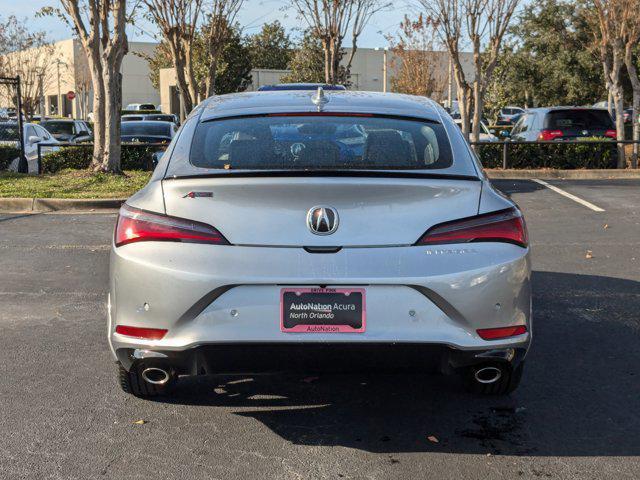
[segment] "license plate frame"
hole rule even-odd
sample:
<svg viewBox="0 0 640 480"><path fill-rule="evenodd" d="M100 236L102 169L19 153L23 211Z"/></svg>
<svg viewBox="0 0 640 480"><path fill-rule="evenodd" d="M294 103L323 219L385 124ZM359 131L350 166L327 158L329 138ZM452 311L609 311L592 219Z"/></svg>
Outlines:
<svg viewBox="0 0 640 480"><path fill-rule="evenodd" d="M280 290L280 331L287 333L364 333L366 329L366 292L364 288L325 288L303 287L287 287ZM316 304L319 306L328 306L332 308L312 308L315 299L319 298L328 303L324 304ZM297 298L301 299L300 308L292 312L292 300ZM299 314L299 318L292 318L291 314ZM336 307L336 305L343 305L345 310ZM344 319L349 319L348 322L340 323ZM285 306L289 307L285 314ZM305 305L311 308L301 308ZM352 304L355 309L350 309ZM352 299L347 298L352 295ZM333 318L328 317L333 314ZM359 317L360 322L356 322Z"/></svg>

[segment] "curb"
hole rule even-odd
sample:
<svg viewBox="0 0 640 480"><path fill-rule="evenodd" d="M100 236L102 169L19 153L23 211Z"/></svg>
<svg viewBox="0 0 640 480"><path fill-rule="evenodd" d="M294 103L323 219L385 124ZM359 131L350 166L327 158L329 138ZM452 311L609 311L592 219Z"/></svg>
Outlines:
<svg viewBox="0 0 640 480"><path fill-rule="evenodd" d="M0 198L0 212L35 212L70 211L118 210L126 199L68 199L46 198Z"/></svg>
<svg viewBox="0 0 640 480"><path fill-rule="evenodd" d="M485 169L484 171L490 179L541 179L545 180L550 179L582 179L586 180L601 179L640 179L640 169L623 169L617 170L613 169L609 170L597 169L556 170L550 169L527 170L513 169Z"/></svg>

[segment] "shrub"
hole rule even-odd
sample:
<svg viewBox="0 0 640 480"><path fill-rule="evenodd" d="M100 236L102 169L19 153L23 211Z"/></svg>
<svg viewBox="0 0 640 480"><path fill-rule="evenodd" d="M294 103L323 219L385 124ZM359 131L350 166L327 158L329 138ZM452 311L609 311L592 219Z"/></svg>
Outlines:
<svg viewBox="0 0 640 480"><path fill-rule="evenodd" d="M15 158L19 157L20 153L19 149L13 146L7 145L0 145L0 170L6 170Z"/></svg>
<svg viewBox="0 0 640 480"><path fill-rule="evenodd" d="M598 143L592 143L596 141L602 141L602 138L588 138L583 143L573 144L561 142L542 144L507 144L508 152L507 168L514 169L534 169L543 168L566 169L599 169L616 168L617 158L616 146L614 142ZM502 168L503 147L502 143L477 145L476 150L484 168Z"/></svg>
<svg viewBox="0 0 640 480"><path fill-rule="evenodd" d="M50 153L43 156L42 161L42 168L44 173L55 173L64 169L88 169L91 163L92 153L92 146L88 145L80 145L76 147L62 147L59 151ZM152 154L157 151L164 149L160 147L150 147L143 145L128 145L122 145L121 162L121 166L122 170L153 170L152 159Z"/></svg>

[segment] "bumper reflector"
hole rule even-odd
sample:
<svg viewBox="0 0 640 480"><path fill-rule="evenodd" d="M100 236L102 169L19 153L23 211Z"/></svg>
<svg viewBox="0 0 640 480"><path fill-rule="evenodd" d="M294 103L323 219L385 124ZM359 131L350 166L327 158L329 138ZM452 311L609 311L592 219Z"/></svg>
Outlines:
<svg viewBox="0 0 640 480"><path fill-rule="evenodd" d="M117 325L115 331L117 333L121 335L138 338L152 340L161 340L169 330L165 329L145 328L133 327L134 326Z"/></svg>
<svg viewBox="0 0 640 480"><path fill-rule="evenodd" d="M495 340L521 335L527 332L527 327L524 325L520 325L516 326L506 327L483 329L478 329L477 332L480 337L485 340Z"/></svg>

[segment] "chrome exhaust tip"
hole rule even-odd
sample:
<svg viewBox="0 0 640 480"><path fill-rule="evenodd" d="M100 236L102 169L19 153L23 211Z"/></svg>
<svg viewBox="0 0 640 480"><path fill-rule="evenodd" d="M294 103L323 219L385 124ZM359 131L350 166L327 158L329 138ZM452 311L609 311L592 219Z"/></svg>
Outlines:
<svg viewBox="0 0 640 480"><path fill-rule="evenodd" d="M500 368L492 366L488 366L486 367L480 368L475 371L474 376L476 381L482 384L491 384L496 382L500 379L502 375L502 371Z"/></svg>
<svg viewBox="0 0 640 480"><path fill-rule="evenodd" d="M141 375L144 380L149 383L155 385L162 385L166 384L170 380L170 376L169 372L161 368L155 367L148 367L143 370Z"/></svg>

